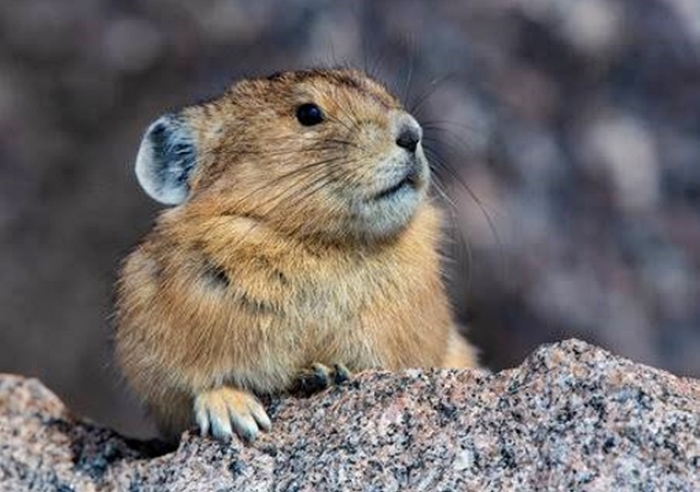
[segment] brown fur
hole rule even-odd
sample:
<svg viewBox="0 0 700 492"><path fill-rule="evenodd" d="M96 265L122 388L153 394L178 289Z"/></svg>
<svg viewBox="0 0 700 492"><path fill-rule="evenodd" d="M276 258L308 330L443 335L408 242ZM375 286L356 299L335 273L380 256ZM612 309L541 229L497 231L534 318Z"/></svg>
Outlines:
<svg viewBox="0 0 700 492"><path fill-rule="evenodd" d="M373 161L395 142L385 137L391 111L401 111L399 103L380 85L356 71L305 71L240 82L218 100L182 111L195 136L200 155L187 201L161 214L154 229L125 262L118 288L117 358L128 380L148 406L165 435L173 437L194 423L193 402L201 394L225 387L258 394L288 391L299 373L314 363L345 365L351 372L377 368L393 370L411 367L475 367L474 351L456 332L441 279L437 249L440 236L440 214L424 196L410 220L397 232L380 238L347 229L348 214L338 197L343 193L362 193L373 188ZM301 129L294 117L294 108L310 99L322 106L329 125Z"/></svg>

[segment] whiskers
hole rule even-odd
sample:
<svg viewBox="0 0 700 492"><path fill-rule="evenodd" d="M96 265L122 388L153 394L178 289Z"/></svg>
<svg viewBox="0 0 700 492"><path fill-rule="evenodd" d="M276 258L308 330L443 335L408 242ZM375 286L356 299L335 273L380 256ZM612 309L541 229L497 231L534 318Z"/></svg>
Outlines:
<svg viewBox="0 0 700 492"><path fill-rule="evenodd" d="M247 151L234 156L238 162L244 161L249 154L253 154L256 161L269 157L271 165L276 166L288 165L290 169L270 179L265 180L250 188L232 202L228 203L218 217L238 217L252 219L246 231L237 237L232 249L243 243L262 226L274 223L275 233L282 233L290 236L303 236L317 230L320 224L343 212L340 205L328 199L328 192L340 188L348 189L357 187L361 178L356 171L356 166L360 163L361 157L349 157L364 149L358 144L345 138L325 138L318 143L302 149L285 149L258 151ZM312 206L322 190L324 196L317 199L323 200L324 216L313 217L313 213L320 208ZM308 156L309 162L301 165L298 161ZM216 227L220 222L216 218L210 227ZM278 141L274 144L279 147L283 142ZM265 240L264 234L256 239ZM313 204L306 208L304 204Z"/></svg>
<svg viewBox="0 0 700 492"><path fill-rule="evenodd" d="M458 200L450 196L447 184L453 185L462 190L478 209L495 241L499 258L504 262L503 244L494 217L485 204L459 171L443 153L440 149L445 148L452 157L464 162L473 151L468 144L469 137L481 138L481 130L477 127L455 121L418 118L424 131L423 148L433 173L433 189L436 195L444 204L444 209L449 219L452 242L456 249L445 253L448 255L454 253L455 257L447 259L459 264L460 259L464 259L465 269L465 280L468 292L471 288L474 254L468 231L459 223L461 214ZM408 105L411 113L417 116L430 98L438 89L440 85L451 78L454 74L448 74L433 81L421 95Z"/></svg>

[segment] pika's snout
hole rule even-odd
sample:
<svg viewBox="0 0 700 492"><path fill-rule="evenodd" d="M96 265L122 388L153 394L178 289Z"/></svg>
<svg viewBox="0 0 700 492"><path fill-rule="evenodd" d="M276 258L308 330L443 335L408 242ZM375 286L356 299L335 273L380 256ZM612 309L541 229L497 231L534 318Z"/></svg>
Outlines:
<svg viewBox="0 0 700 492"><path fill-rule="evenodd" d="M405 174L404 178L407 182L415 187L421 187L427 179L427 163L420 144L423 136L423 132L422 128L416 119L408 113L402 110L395 110L390 113L391 131L397 146L403 149L397 156L401 169L398 173Z"/></svg>
<svg viewBox="0 0 700 492"><path fill-rule="evenodd" d="M422 129L418 122L410 114L403 112L398 112L394 118L394 133L396 137L395 141L398 146L403 148L412 153L415 153L422 138Z"/></svg>

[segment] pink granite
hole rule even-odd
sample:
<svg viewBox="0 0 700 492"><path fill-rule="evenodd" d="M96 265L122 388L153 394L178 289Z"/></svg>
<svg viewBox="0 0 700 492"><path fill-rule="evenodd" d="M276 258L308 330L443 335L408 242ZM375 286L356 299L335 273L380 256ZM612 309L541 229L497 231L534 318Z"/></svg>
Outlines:
<svg viewBox="0 0 700 492"><path fill-rule="evenodd" d="M351 382L305 399L289 396L268 402L274 430L250 445L235 440L226 446L187 432L177 449L167 451L156 443L125 439L112 431L75 418L53 394L35 380L10 375L0 376L0 490L55 490L59 492L105 490L252 490L318 491L323 490L424 490L428 491L469 490L670 490L687 491L700 490L700 381L682 378L622 359L579 341L571 340L539 349L518 368L494 374L474 371L406 371L398 374L368 373L355 377Z"/></svg>

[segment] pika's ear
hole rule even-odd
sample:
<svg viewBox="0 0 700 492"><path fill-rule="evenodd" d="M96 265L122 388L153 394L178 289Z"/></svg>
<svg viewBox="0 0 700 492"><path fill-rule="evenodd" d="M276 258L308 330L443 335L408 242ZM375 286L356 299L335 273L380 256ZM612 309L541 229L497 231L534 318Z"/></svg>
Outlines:
<svg viewBox="0 0 700 492"><path fill-rule="evenodd" d="M175 205L182 203L188 197L189 189L188 179L195 167L197 159L197 149L190 130L182 117L177 114L166 114L153 122L148 128L143 136L136 160L135 171L139 184L150 197L164 204Z"/></svg>

